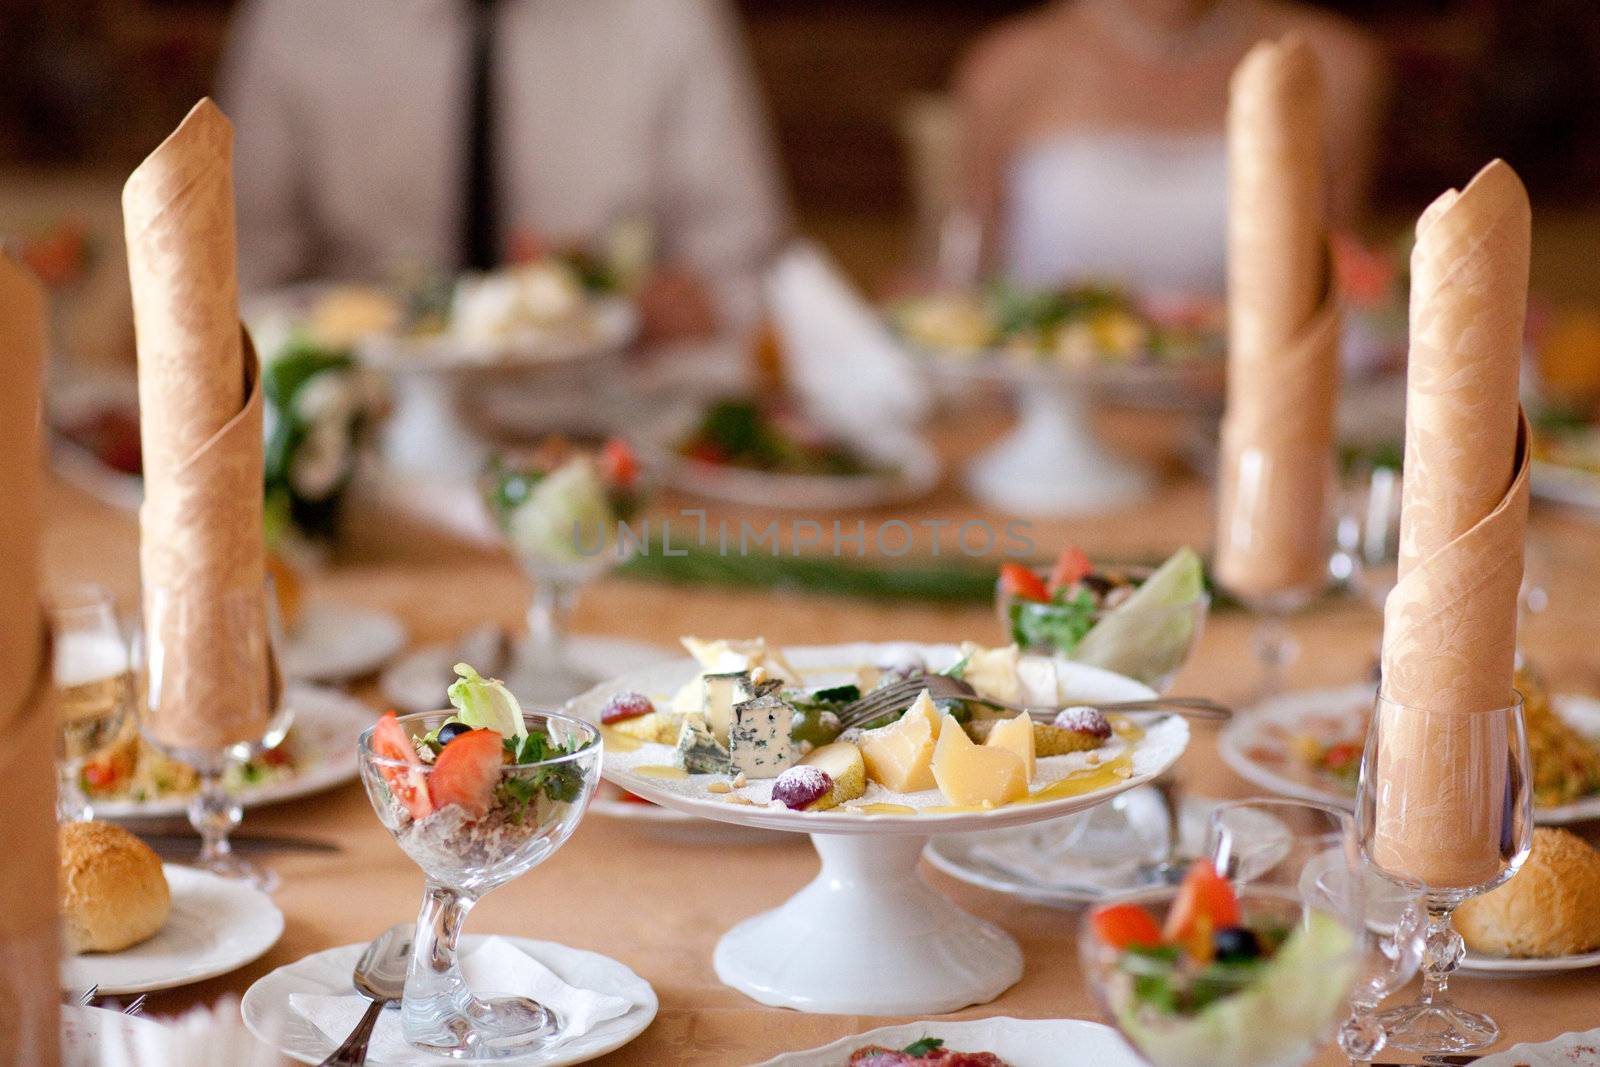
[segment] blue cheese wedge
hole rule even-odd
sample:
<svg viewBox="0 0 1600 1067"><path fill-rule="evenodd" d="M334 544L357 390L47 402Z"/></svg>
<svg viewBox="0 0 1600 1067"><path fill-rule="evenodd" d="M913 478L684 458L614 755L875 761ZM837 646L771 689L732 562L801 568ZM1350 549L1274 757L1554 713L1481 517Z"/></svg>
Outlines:
<svg viewBox="0 0 1600 1067"><path fill-rule="evenodd" d="M703 715L692 714L684 716L676 743L674 756L675 762L690 774L712 773L730 773L730 757L728 749L718 742L707 725Z"/></svg>
<svg viewBox="0 0 1600 1067"><path fill-rule="evenodd" d="M729 733L728 753L734 773L743 773L748 779L772 779L797 762L799 755L790 737L795 708L773 692L767 691L732 705Z"/></svg>

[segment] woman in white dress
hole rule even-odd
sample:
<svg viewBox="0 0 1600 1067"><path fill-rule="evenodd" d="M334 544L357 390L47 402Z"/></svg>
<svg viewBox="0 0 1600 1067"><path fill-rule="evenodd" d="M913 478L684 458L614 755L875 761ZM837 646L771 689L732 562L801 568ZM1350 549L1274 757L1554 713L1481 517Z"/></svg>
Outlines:
<svg viewBox="0 0 1600 1067"><path fill-rule="evenodd" d="M1360 30L1331 14L1275 0L1058 0L999 26L978 43L963 63L957 86L962 132L960 171L965 205L983 225L986 267L1024 284L1053 285L1084 279L1113 279L1149 296L1222 295L1224 284L1226 189L1224 134L1228 80L1236 63L1254 42L1298 31L1321 59L1328 99L1330 216L1335 226L1348 225L1359 212L1372 164L1384 86L1383 67L1375 46Z"/></svg>

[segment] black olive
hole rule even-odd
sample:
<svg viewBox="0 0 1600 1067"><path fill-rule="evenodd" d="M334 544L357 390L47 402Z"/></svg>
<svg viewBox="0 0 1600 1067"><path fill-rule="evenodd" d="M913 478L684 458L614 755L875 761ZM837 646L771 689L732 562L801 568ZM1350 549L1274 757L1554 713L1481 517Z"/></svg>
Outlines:
<svg viewBox="0 0 1600 1067"><path fill-rule="evenodd" d="M1113 581L1096 573L1091 572L1082 578L1081 582L1095 593L1097 597L1104 597L1114 586Z"/></svg>
<svg viewBox="0 0 1600 1067"><path fill-rule="evenodd" d="M1251 960L1261 956L1261 945L1254 931L1245 927L1234 926L1219 929L1213 934L1215 957L1224 961Z"/></svg>
<svg viewBox="0 0 1600 1067"><path fill-rule="evenodd" d="M446 745L461 735L471 731L472 727L460 722L450 722L441 727L438 732L438 739L441 745Z"/></svg>

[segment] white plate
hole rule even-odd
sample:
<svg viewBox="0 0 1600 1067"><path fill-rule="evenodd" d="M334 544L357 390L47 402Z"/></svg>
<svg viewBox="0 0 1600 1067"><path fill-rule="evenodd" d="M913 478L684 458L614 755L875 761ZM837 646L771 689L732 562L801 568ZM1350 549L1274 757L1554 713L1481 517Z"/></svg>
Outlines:
<svg viewBox="0 0 1600 1067"><path fill-rule="evenodd" d="M301 759L308 761L293 776L242 790L234 795L245 809L299 798L341 785L358 777L356 742L361 732L374 723L376 715L366 704L336 690L298 684L290 687L284 699L295 715L291 738ZM94 800L95 817L118 821L182 818L187 813L187 796L170 796L147 801L121 800Z"/></svg>
<svg viewBox="0 0 1600 1067"><path fill-rule="evenodd" d="M909 501L925 495L936 486L943 468L936 454L924 440L908 435L898 435L880 440L865 438L852 444L889 469L887 473L852 475L820 475L778 474L698 462L669 452L664 459L664 480L673 487L695 495L742 504L823 512L838 509L868 508Z"/></svg>
<svg viewBox="0 0 1600 1067"><path fill-rule="evenodd" d="M1570 1032L1545 1042L1517 1044L1503 1051L1488 1055L1476 1061L1476 1067L1600 1067L1600 1028L1584 1032Z"/></svg>
<svg viewBox="0 0 1600 1067"><path fill-rule="evenodd" d="M1109 1067L1143 1067L1144 1062L1110 1026L1076 1019L1037 1020L997 1017L979 1020L951 1022L932 1021L878 1028L813 1049L782 1054L755 1067L844 1067L853 1051L870 1044L899 1050L927 1036L944 1039L946 1048L963 1052L991 1052L1012 1067L1060 1067L1067 1063Z"/></svg>
<svg viewBox="0 0 1600 1067"><path fill-rule="evenodd" d="M1289 739L1302 732L1334 735L1356 712L1372 703L1375 689L1369 682L1344 687L1293 691L1268 700L1235 716L1219 735L1219 750L1224 762L1240 776L1265 789L1287 796L1353 809L1354 794L1303 766L1289 751ZM1600 737L1600 700L1581 696L1557 694L1552 697L1555 710L1578 730L1591 737ZM1536 823L1543 825L1564 825L1600 817L1600 793L1565 805L1535 809Z"/></svg>
<svg viewBox="0 0 1600 1067"><path fill-rule="evenodd" d="M843 808L819 812L792 811L787 808L736 804L704 791L709 774L674 780L635 774L634 767L671 762L671 746L647 743L632 751L608 751L601 772L608 781L658 804L699 817L743 825L805 833L866 834L887 832L926 835L1021 825L1090 808L1151 780L1175 763L1188 744L1187 722L1175 715L1129 716L1148 725L1148 735L1133 749L1132 776L1115 785L1052 801L1006 805L989 811L900 814L864 814ZM843 645L787 647L782 650L808 687L853 681L856 667L918 659L936 670L954 663L960 656L957 646L904 643L860 643ZM566 712L596 722L606 700L616 692L637 691L663 701L700 671L692 659L683 658L623 675L572 700ZM1059 679L1072 698L1091 702L1149 698L1154 693L1136 681L1100 669L1058 660ZM1060 775L1086 766L1086 753L1040 760L1041 775ZM886 794L880 800L921 807L943 805L935 790L917 794ZM754 782L751 787L770 789L771 782ZM861 803L872 802L874 785Z"/></svg>
<svg viewBox="0 0 1600 1067"><path fill-rule="evenodd" d="M623 1046L643 1032L655 1016L658 1005L656 994L648 983L623 964L599 954L544 941L502 935L502 939L536 959L569 984L579 988L624 997L635 1004L626 1014L599 1024L582 1036L530 1056L492 1060L449 1060L420 1052L402 1061L369 1059L372 1067L435 1066L451 1062L491 1062L509 1067L554 1067L585 1062ZM317 1065L337 1046L316 1026L289 1008L289 996L295 993L337 994L350 991L352 969L367 945L351 944L315 953L275 970L256 981L246 993L240 1006L247 1026L259 1038L300 1062ZM460 948L466 952L488 935L463 935Z"/></svg>
<svg viewBox="0 0 1600 1067"><path fill-rule="evenodd" d="M381 610L314 598L305 604L292 629L286 634L281 651L281 665L288 678L329 683L343 682L372 673L403 649L407 641L407 630L395 615Z"/></svg>
<svg viewBox="0 0 1600 1067"><path fill-rule="evenodd" d="M982 834L958 834L934 838L924 854L934 868L969 884L1045 906L1073 907L1096 902L1104 897L1150 886L1130 884L1138 864L1158 859L1165 853L1168 830L1166 808L1155 789L1143 788L1126 793L1116 801L1085 816ZM1120 801L1129 836L1137 838L1131 848L1097 864L1092 849L1081 855L1068 850L1054 862L1041 857L1044 847L1068 848L1064 841L1078 828L1074 822L1081 817L1093 820L1099 811L1108 811ZM1223 801L1189 796L1181 801L1179 856L1202 855L1210 812ZM1245 812L1252 820L1253 836L1258 840L1282 840L1282 850L1271 850L1273 864L1288 851L1287 831L1278 820L1264 814Z"/></svg>
<svg viewBox="0 0 1600 1067"><path fill-rule="evenodd" d="M118 953L73 955L64 959L60 979L63 989L82 990L97 985L101 995L123 995L172 988L227 973L260 957L276 943L283 930L284 917L268 896L247 884L192 868L166 863L163 867L171 893L171 912L165 925L151 939Z"/></svg>
<svg viewBox="0 0 1600 1067"><path fill-rule="evenodd" d="M1600 511L1600 474L1536 460L1531 467L1530 490L1535 497L1558 503L1568 504Z"/></svg>

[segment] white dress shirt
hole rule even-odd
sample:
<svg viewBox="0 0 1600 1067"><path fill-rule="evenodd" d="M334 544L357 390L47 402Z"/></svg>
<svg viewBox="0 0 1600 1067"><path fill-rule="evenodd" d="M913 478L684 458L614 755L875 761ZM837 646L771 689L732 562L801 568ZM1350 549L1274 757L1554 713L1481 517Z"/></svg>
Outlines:
<svg viewBox="0 0 1600 1067"><path fill-rule="evenodd" d="M503 237L523 229L555 240L590 237L621 216L642 214L654 221L662 259L697 268L736 319L748 312L761 270L782 239L786 221L756 91L729 15L719 0L499 0L495 38L496 180ZM471 0L248 0L240 9L223 75L222 102L235 122L240 280L247 292L306 278L376 278L407 264L452 268L461 255Z"/></svg>

